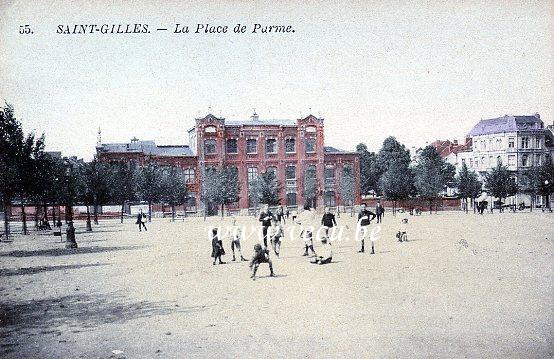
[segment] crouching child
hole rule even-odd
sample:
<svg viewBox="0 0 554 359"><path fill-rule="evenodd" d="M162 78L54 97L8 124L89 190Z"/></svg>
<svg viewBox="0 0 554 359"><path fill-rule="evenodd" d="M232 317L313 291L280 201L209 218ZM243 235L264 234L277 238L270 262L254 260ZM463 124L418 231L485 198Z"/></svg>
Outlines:
<svg viewBox="0 0 554 359"><path fill-rule="evenodd" d="M259 243L254 246L254 252L249 266L251 267L252 273L251 277L254 281L256 278L256 273L260 264L263 263L268 263L270 271L270 276L273 277L274 275L272 263L271 259L269 257L269 251Z"/></svg>

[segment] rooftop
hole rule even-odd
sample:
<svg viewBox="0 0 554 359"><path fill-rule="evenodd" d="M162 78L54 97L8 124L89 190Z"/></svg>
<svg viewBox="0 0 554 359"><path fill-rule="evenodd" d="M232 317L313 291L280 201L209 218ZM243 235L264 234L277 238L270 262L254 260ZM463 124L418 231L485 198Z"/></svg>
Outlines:
<svg viewBox="0 0 554 359"><path fill-rule="evenodd" d="M506 115L502 117L482 120L474 126L468 135L469 137L491 134L513 132L525 130L536 130L543 129L544 125L538 113L531 116L518 116Z"/></svg>
<svg viewBox="0 0 554 359"><path fill-rule="evenodd" d="M128 143L112 143L102 144L97 148L98 152L107 153L143 153L147 155L168 156L194 156L194 154L188 145L156 145L154 141L150 140L140 141L142 140L133 139Z"/></svg>

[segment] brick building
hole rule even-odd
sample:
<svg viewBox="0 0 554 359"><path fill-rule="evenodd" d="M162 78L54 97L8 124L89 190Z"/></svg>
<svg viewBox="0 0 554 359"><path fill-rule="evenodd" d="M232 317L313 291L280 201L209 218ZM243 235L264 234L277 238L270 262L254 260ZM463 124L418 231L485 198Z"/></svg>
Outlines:
<svg viewBox="0 0 554 359"><path fill-rule="evenodd" d="M249 183L264 171L274 171L281 186L281 204L292 207L304 205L307 201L304 195L305 175L315 175L316 195L311 204L317 207L358 204L360 200L359 158L356 152L348 152L324 145L324 120L311 115L305 118L294 120L260 120L256 113L248 120L232 121L209 114L195 120L195 126L188 131L189 146L158 146L152 141L140 141L133 139L131 143L107 144L97 143L97 157L103 161L135 161L140 165L151 159L162 165L175 165L184 169L187 182L191 195L188 210L202 209L200 198L202 175L208 167L235 166L238 172L241 190L239 202L228 207L231 209L248 209L251 205L248 194ZM341 197L341 178L347 167L354 174L354 203L345 203Z"/></svg>

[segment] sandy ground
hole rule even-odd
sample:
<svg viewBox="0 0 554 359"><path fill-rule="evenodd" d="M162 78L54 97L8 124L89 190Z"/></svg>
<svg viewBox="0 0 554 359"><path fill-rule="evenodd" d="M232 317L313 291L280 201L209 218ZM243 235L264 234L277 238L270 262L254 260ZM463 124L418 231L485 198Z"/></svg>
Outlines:
<svg viewBox="0 0 554 359"><path fill-rule="evenodd" d="M167 219L154 220L147 232L138 233L131 219L122 225L115 221L106 221L94 227L94 233L84 233L84 223L77 223L79 250L65 250L59 238L43 234L16 237L13 243L0 243L0 356L7 358L83 358L284 357L548 357L554 356L553 265L554 215L539 213L512 213L479 215L458 213L441 213L409 218L409 242L399 243L393 238L400 218L386 215L374 255L357 253L358 243L352 241L334 242L334 263L323 266L312 265L302 255L302 242L285 240L280 259L272 256L277 277L271 279L267 265L260 266L258 281L250 280L247 262L230 262L215 266L210 262L211 245L206 238L205 226L222 223L220 219L209 218L205 223L200 217L172 223ZM250 256L255 239L243 243L246 256ZM353 219L343 214L338 223L353 225ZM238 223L256 225L254 218L242 217ZM230 253L228 241L223 247Z"/></svg>

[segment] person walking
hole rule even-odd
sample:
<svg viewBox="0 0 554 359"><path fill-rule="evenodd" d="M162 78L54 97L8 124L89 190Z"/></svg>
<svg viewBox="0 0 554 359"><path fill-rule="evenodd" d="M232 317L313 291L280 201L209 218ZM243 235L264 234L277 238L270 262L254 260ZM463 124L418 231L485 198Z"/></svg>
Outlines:
<svg viewBox="0 0 554 359"><path fill-rule="evenodd" d="M259 218L259 220L262 225L262 233L264 245L267 249L268 237L269 237L268 230L271 226L272 219L274 218L273 214L269 211L268 206L267 204L263 204Z"/></svg>
<svg viewBox="0 0 554 359"><path fill-rule="evenodd" d="M219 264L225 264L225 262L223 262L221 258L225 253L222 242L219 238L217 228L212 229L212 252L211 257L213 257L213 265L215 265L217 260L219 260Z"/></svg>
<svg viewBox="0 0 554 359"><path fill-rule="evenodd" d="M380 200L378 200L376 206L376 212L377 223L381 223L382 222L382 218L384 213L384 208L381 203Z"/></svg>
<svg viewBox="0 0 554 359"><path fill-rule="evenodd" d="M143 227L145 231L147 231L146 222L146 217L143 213L142 209L138 212L136 223L138 225L139 229L141 232Z"/></svg>
<svg viewBox="0 0 554 359"><path fill-rule="evenodd" d="M365 239L369 237L369 227L370 223L376 216L376 214L368 210L366 204L362 203L360 211L358 215L358 224L362 232L361 239L361 249L357 252L361 253L365 253ZM372 254L374 254L374 247L372 242Z"/></svg>

